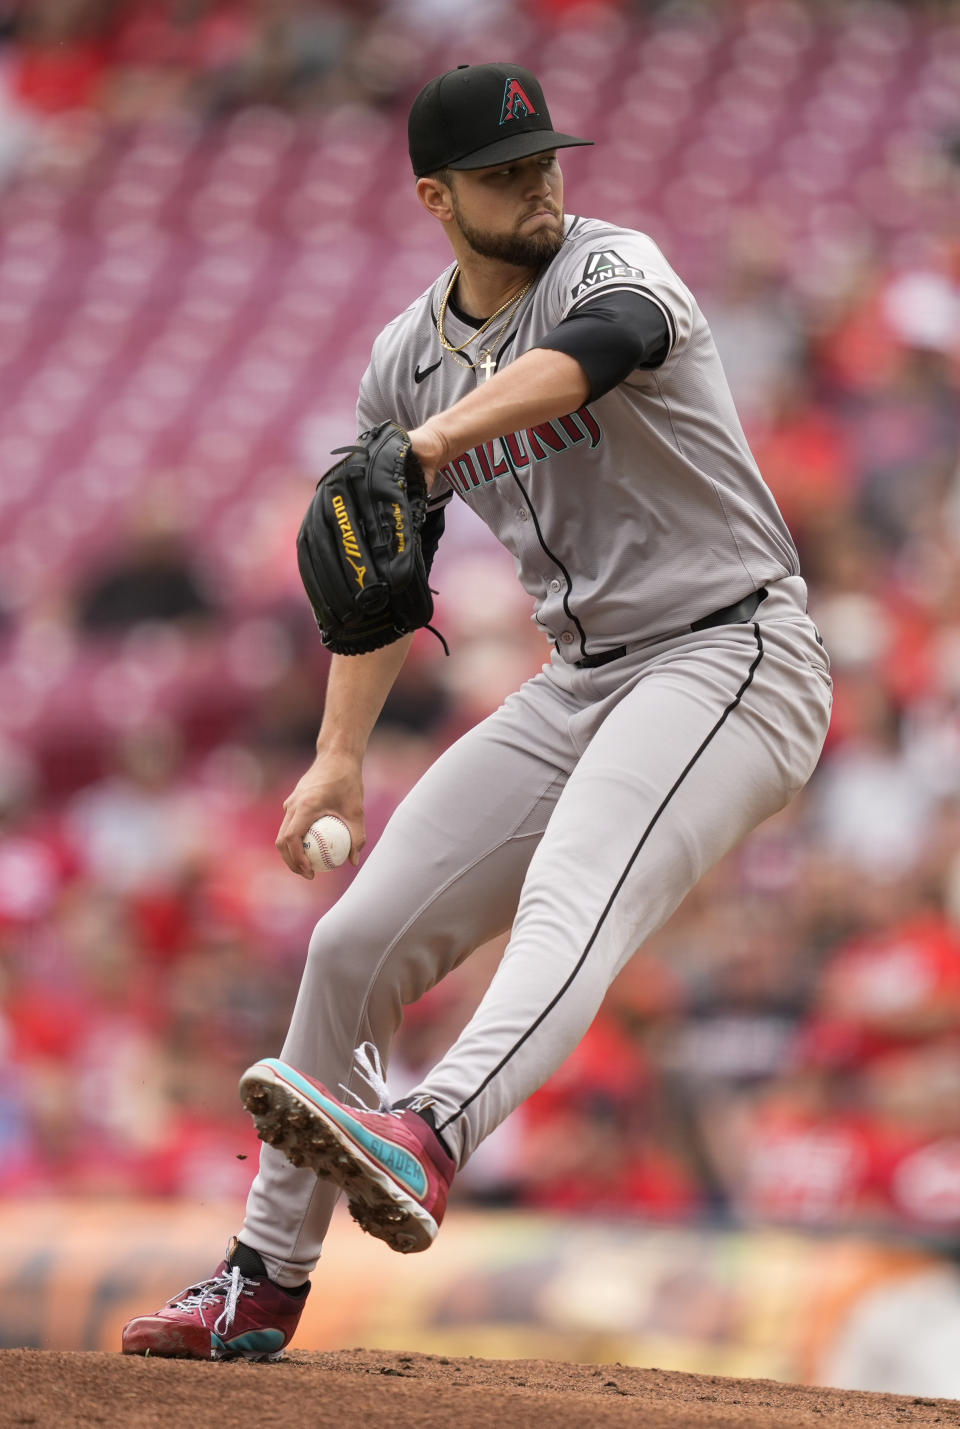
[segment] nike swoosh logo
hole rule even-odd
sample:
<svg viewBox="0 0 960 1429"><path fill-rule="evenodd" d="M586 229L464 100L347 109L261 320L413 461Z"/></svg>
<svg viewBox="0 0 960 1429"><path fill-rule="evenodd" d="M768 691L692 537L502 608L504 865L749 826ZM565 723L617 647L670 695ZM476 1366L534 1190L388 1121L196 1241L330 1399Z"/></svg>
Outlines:
<svg viewBox="0 0 960 1429"><path fill-rule="evenodd" d="M431 366L421 370L418 364L415 369L414 378L417 385L421 382L442 364L442 358Z"/></svg>

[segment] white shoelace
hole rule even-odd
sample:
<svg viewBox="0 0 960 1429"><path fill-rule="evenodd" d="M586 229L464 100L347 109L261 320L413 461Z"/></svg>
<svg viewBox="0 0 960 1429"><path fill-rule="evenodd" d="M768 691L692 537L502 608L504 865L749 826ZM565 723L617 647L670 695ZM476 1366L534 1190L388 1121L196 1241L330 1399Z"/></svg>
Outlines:
<svg viewBox="0 0 960 1429"><path fill-rule="evenodd" d="M355 1049L354 1058L355 1070L366 1083L377 1099L377 1110L383 1113L392 1113L393 1109L390 1104L389 1091L381 1058L377 1047L371 1042L365 1042ZM354 1101L361 1110L369 1110L362 1098L342 1082L339 1089Z"/></svg>
<svg viewBox="0 0 960 1429"><path fill-rule="evenodd" d="M254 1282L244 1278L237 1266L232 1269L199 1284L181 1299L175 1302L174 1309L199 1312L201 1322L206 1327L204 1312L210 1302L224 1298L224 1307L212 1328L217 1335L225 1335L232 1326L240 1294L252 1295Z"/></svg>

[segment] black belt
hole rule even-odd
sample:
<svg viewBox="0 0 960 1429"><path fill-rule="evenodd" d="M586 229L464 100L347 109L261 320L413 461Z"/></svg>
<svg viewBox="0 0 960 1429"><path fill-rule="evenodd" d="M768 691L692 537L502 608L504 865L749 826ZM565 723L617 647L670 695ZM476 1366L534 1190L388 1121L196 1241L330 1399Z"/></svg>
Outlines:
<svg viewBox="0 0 960 1429"><path fill-rule="evenodd" d="M746 622L754 615L761 602L765 599L768 593L766 588L760 588L734 604L715 611L709 615L691 623L687 628L692 632L719 626ZM599 667L623 657L631 650L639 647L622 645L600 653L586 656L574 663L579 668L594 668Z"/></svg>

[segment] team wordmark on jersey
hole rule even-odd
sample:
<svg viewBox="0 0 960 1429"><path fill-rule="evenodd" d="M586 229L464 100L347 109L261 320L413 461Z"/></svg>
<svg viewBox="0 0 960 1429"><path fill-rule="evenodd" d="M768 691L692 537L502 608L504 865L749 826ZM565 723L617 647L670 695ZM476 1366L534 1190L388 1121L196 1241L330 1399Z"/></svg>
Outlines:
<svg viewBox="0 0 960 1429"><path fill-rule="evenodd" d="M537 112L533 104L518 81L508 77L505 85L500 122L502 124L512 119L535 116Z"/></svg>
<svg viewBox="0 0 960 1429"><path fill-rule="evenodd" d="M644 272L628 263L613 250L602 250L589 253L580 279L572 291L572 297L576 299L585 293L610 280L626 278L640 279L644 278Z"/></svg>
<svg viewBox="0 0 960 1429"><path fill-rule="evenodd" d="M521 470L586 441L594 449L602 439L602 429L587 405L575 413L508 435L495 442L486 442L459 457L441 469L441 473L455 490L464 495L507 474Z"/></svg>

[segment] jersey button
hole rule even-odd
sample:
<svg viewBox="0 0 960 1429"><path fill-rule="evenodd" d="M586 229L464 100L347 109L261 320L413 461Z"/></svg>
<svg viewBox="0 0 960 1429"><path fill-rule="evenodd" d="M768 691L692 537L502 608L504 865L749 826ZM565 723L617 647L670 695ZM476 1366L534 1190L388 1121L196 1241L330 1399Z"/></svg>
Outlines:
<svg viewBox="0 0 960 1429"><path fill-rule="evenodd" d="M561 588L561 582L557 579L552 579L549 583L549 589L554 592L559 592Z"/></svg>
<svg viewBox="0 0 960 1429"><path fill-rule="evenodd" d="M560 640L565 644L571 644L574 640L574 634L570 631L563 631L560 636Z"/></svg>
<svg viewBox="0 0 960 1429"><path fill-rule="evenodd" d="M528 519L528 511L524 508L520 508L517 513L518 517L522 522Z"/></svg>

